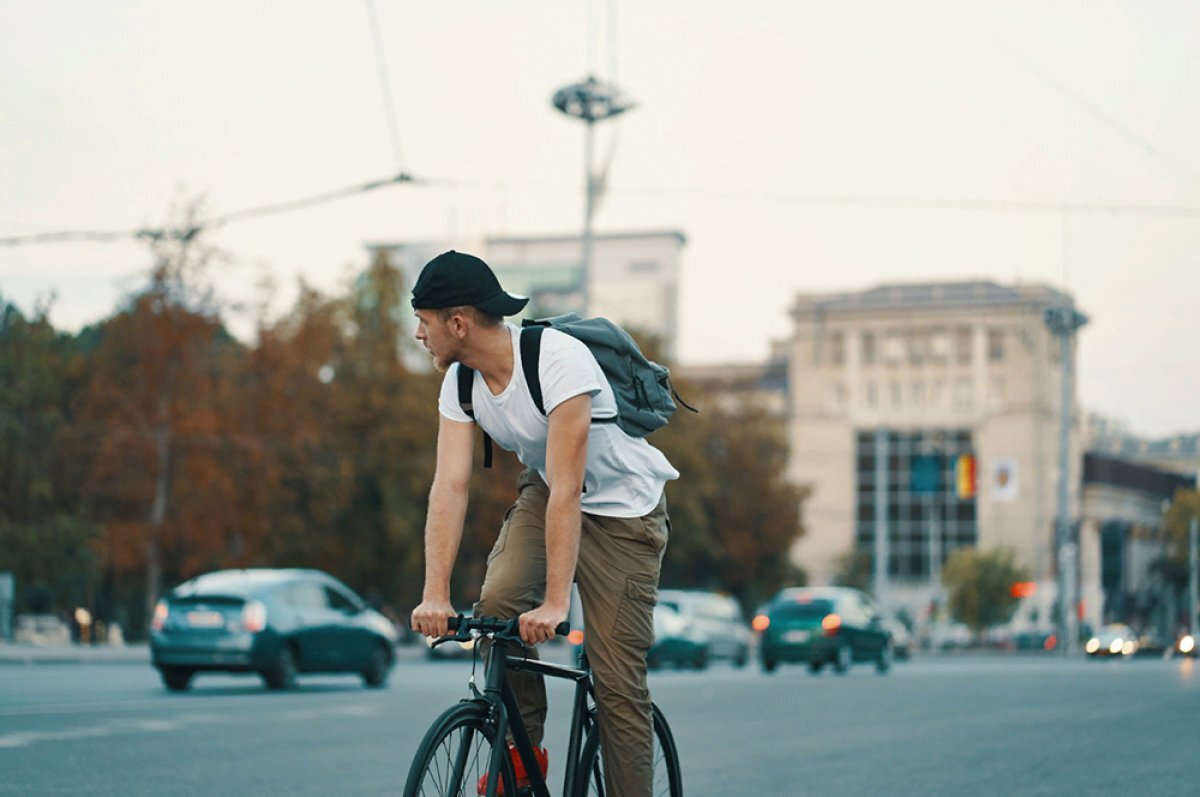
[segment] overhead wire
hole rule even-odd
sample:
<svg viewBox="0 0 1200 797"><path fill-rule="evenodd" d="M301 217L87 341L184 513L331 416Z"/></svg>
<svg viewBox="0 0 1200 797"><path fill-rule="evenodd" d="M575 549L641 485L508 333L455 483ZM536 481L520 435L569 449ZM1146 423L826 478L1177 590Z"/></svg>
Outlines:
<svg viewBox="0 0 1200 797"><path fill-rule="evenodd" d="M1200 174L1188 165L1166 152L1088 97L1052 74L1033 60L1000 40L989 32L982 31L973 26L963 24L962 13L955 9L946 15L957 20L960 28L969 30L973 35L987 43L1059 93L1111 132L1149 157L1169 167L1195 185L1200 186Z"/></svg>

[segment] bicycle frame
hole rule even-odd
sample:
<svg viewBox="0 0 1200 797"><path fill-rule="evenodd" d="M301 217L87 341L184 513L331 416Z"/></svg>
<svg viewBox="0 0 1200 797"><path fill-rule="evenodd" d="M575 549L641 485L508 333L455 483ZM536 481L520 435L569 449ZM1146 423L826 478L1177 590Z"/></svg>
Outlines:
<svg viewBox="0 0 1200 797"><path fill-rule="evenodd" d="M563 789L563 797L570 797L578 778L578 769L584 734L590 727L589 697L594 698L585 652L581 658L581 667L577 668L509 655L509 640L493 637L487 664L486 685L482 696L492 707L497 719L497 741L492 748L486 797L495 797L502 764L502 756L508 754L503 739L506 731L511 732L514 745L521 759L535 797L551 797L535 757L532 743L524 726L516 700L505 676L508 671L527 672L544 676L575 681L575 691Z"/></svg>

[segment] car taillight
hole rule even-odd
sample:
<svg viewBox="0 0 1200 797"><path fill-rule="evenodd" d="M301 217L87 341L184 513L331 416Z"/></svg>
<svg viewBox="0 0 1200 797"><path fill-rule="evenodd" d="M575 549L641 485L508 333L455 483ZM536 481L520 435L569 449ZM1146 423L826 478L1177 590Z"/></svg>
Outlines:
<svg viewBox="0 0 1200 797"><path fill-rule="evenodd" d="M156 603L151 623L152 630L157 632L162 630L169 613L169 609L166 603L160 600Z"/></svg>
<svg viewBox="0 0 1200 797"><path fill-rule="evenodd" d="M842 620L838 614L829 614L824 617L822 621L822 627L826 636L833 636L837 634L842 624Z"/></svg>
<svg viewBox="0 0 1200 797"><path fill-rule="evenodd" d="M264 630L266 626L267 612L265 605L258 601L250 601L245 605L242 615L242 623L245 630L251 632L258 632Z"/></svg>
<svg viewBox="0 0 1200 797"><path fill-rule="evenodd" d="M770 618L764 614L760 614L753 618L752 625L753 630L760 633L766 630L770 624Z"/></svg>

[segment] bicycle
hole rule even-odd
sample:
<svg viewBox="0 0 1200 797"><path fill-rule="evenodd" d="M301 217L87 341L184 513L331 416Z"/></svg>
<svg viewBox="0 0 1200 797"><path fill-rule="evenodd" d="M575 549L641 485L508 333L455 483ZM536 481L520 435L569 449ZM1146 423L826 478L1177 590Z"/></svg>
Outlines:
<svg viewBox="0 0 1200 797"><path fill-rule="evenodd" d="M487 797L499 794L535 797L551 797L548 787L535 760L533 748L505 675L508 670L529 672L576 682L562 795L566 797L606 796L591 673L584 648L577 668L508 654L510 644L521 645L517 619L507 620L491 617L465 618L461 615L450 619L449 629L457 633L439 638L434 645L486 636L493 640L487 659L485 690L477 690L473 672L469 684L472 695L446 710L430 727L420 745L409 772L404 791L405 797L457 797L474 794L482 776L487 775ZM652 704L654 739L654 795L682 797L682 781L677 750L669 727L660 709ZM518 789L505 741L510 733L531 785ZM556 631L561 636L568 634L569 626L563 622Z"/></svg>

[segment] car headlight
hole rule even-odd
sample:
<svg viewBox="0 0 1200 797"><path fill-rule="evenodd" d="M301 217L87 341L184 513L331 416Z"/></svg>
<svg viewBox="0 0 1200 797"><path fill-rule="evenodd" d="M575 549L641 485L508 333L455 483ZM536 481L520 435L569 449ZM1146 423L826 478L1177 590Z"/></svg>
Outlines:
<svg viewBox="0 0 1200 797"><path fill-rule="evenodd" d="M1085 651L1090 654L1096 653L1100 647L1100 642L1098 638L1092 637L1094 638L1089 639L1085 646Z"/></svg>
<svg viewBox="0 0 1200 797"><path fill-rule="evenodd" d="M1195 649L1195 639L1193 635L1189 634L1181 638L1178 644L1179 651L1184 654L1191 654Z"/></svg>
<svg viewBox="0 0 1200 797"><path fill-rule="evenodd" d="M1123 641L1122 639L1118 637L1111 642L1109 646L1109 652L1113 654L1117 654L1121 652Z"/></svg>

